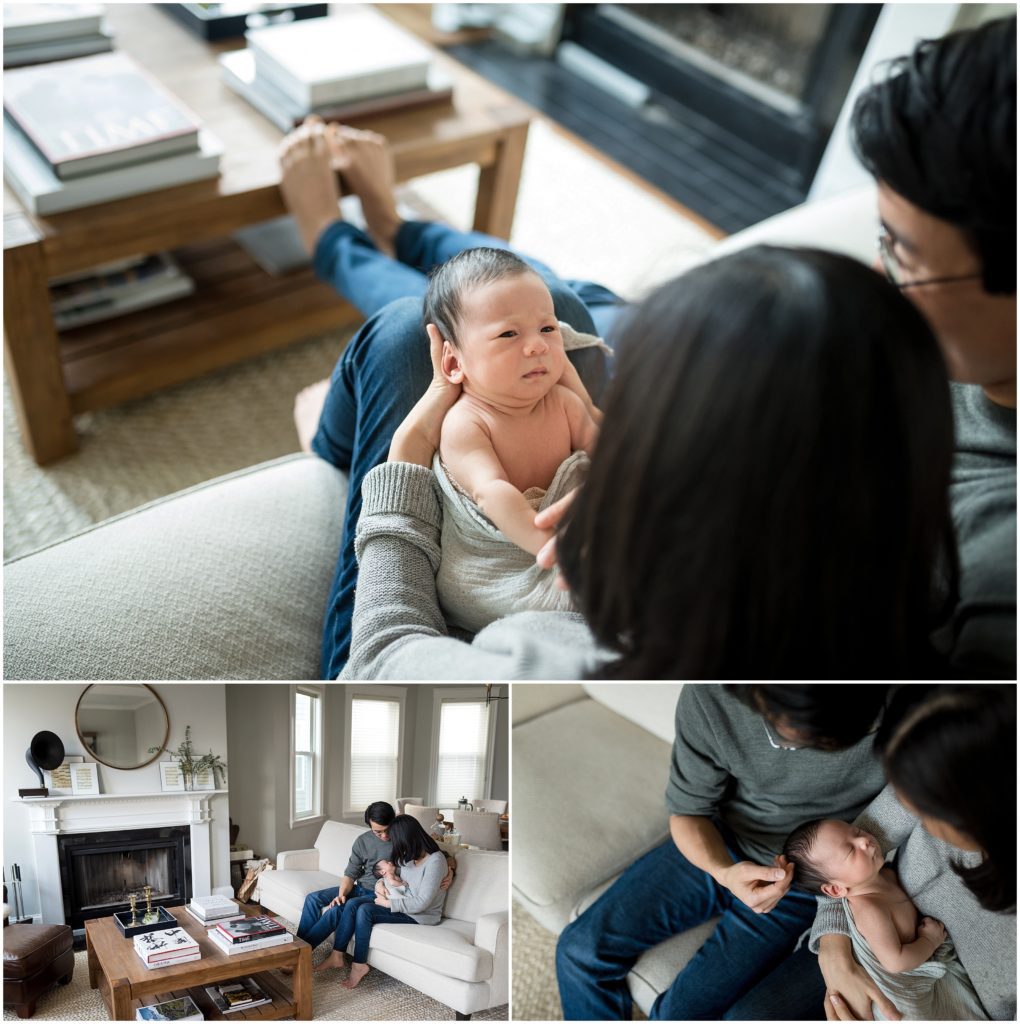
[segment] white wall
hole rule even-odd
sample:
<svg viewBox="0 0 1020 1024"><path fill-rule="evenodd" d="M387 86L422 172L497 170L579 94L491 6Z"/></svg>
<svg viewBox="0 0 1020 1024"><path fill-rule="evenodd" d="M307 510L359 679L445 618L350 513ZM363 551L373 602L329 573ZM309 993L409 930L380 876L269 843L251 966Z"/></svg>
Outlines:
<svg viewBox="0 0 1020 1024"><path fill-rule="evenodd" d="M18 789L38 786L38 781L23 756L35 732L50 730L61 738L67 754L85 755L85 761L95 760L83 750L75 729L74 710L84 687L80 684L49 683L45 684L6 683L3 687L3 790L5 799L4 834L4 864L8 871L12 862L21 865L26 915L38 912L39 902L28 810L18 796ZM159 683L153 686L166 706L170 723L169 747L174 748L184 739L185 727L190 724L196 750L204 752L210 749L224 757L227 749L227 729L224 685L216 683L186 684ZM101 793L157 793L161 791L157 761L143 768L125 771L98 764ZM212 883L214 887L230 887L228 815L228 797L213 797L212 846Z"/></svg>

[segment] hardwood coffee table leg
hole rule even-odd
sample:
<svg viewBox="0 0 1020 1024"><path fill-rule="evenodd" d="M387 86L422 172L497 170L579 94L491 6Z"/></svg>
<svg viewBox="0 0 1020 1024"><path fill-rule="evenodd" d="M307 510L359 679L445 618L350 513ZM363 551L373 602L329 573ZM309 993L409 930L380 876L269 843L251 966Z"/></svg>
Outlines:
<svg viewBox="0 0 1020 1024"><path fill-rule="evenodd" d="M292 979L295 1008L295 1020L300 1021L308 1021L313 1020L311 956L312 948L304 944L298 951L298 959Z"/></svg>
<svg viewBox="0 0 1020 1024"><path fill-rule="evenodd" d="M6 367L24 445L38 464L46 464L75 451L77 444L59 353L59 344L51 313L41 240L35 228L23 215L12 215L4 220L4 320Z"/></svg>
<svg viewBox="0 0 1020 1024"><path fill-rule="evenodd" d="M98 981L100 974L100 969L97 956L91 938L89 929L86 925L85 932L89 981L90 988L94 989L98 987Z"/></svg>
<svg viewBox="0 0 1020 1024"><path fill-rule="evenodd" d="M135 1020L132 1008L131 984L126 978L111 979L110 983L112 1016L114 1020Z"/></svg>
<svg viewBox="0 0 1020 1024"><path fill-rule="evenodd" d="M515 209L529 125L525 124L508 130L498 145L497 157L494 163L480 169L473 229L502 238L509 238Z"/></svg>

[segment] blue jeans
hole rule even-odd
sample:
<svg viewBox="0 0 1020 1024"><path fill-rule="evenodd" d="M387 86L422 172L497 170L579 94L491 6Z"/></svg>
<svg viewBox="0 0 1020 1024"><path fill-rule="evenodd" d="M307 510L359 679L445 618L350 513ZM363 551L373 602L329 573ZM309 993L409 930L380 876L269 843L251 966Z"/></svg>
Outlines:
<svg viewBox="0 0 1020 1024"><path fill-rule="evenodd" d="M367 472L386 460L393 433L425 390L432 376L428 341L422 320L422 301L426 288L428 271L464 249L479 246L510 248L505 241L475 232L464 233L434 222L405 222L395 238L396 260L380 252L364 232L339 220L326 228L317 242L314 264L317 275L332 285L367 318L347 346L335 367L312 447L315 453L349 475L349 488L341 546L328 600L323 635L321 670L324 679L336 679L349 657L357 566L354 550L355 532L361 509L361 485ZM557 317L580 331L608 335L622 301L606 288L589 282L560 280L547 266L522 256L545 279L553 298ZM589 392L597 402L607 375L606 359L599 350L589 349L570 354Z"/></svg>
<svg viewBox="0 0 1020 1024"><path fill-rule="evenodd" d="M323 912L337 895L339 889L334 886L308 894L305 898L297 931L297 936L310 944L314 949L336 930L345 904L329 908L324 914ZM356 884L348 896L347 903L354 899L369 897L374 900L374 893Z"/></svg>
<svg viewBox="0 0 1020 1024"><path fill-rule="evenodd" d="M815 957L804 948L793 958L789 957L799 937L812 925L816 907L815 897L791 890L769 914L756 914L681 855L670 839L635 862L598 900L562 932L556 950L557 975L565 1020L630 1020L632 1003L625 979L642 952L717 915L721 918L712 934L655 1003L649 1018L658 1020L737 1019L823 1019L824 987ZM782 969L783 986L774 985L771 973Z"/></svg>

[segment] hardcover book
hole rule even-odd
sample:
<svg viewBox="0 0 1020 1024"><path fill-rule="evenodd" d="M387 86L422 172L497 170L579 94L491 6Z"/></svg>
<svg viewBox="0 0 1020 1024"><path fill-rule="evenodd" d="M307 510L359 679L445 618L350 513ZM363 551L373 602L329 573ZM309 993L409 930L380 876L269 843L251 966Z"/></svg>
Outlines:
<svg viewBox="0 0 1020 1024"><path fill-rule="evenodd" d="M285 930L282 934L258 939L249 942L233 943L214 928L208 932L210 938L217 949L230 956L249 953L264 949L286 944L293 942L294 936Z"/></svg>
<svg viewBox="0 0 1020 1024"><path fill-rule="evenodd" d="M268 992L264 989L251 977L244 977L235 982L212 985L205 988L206 994L221 1013L228 1014L250 1009L270 1003L272 999Z"/></svg>
<svg viewBox="0 0 1020 1024"><path fill-rule="evenodd" d="M3 41L4 47L29 43L36 43L81 36L96 35L100 30L104 9L103 5L90 4L48 3L22 4L3 4Z"/></svg>
<svg viewBox="0 0 1020 1024"><path fill-rule="evenodd" d="M177 958L199 952L198 942L182 928L176 927L161 931L145 933L134 937L133 941L135 950L144 961L150 963Z"/></svg>
<svg viewBox="0 0 1020 1024"><path fill-rule="evenodd" d="M219 918L235 916L239 913L239 906L237 902L227 897L215 896L193 897L188 907L195 915L205 920L213 920Z"/></svg>
<svg viewBox="0 0 1020 1024"><path fill-rule="evenodd" d="M200 120L127 54L114 52L58 62L52 65L23 67L4 72L4 108L62 181L102 171L196 149Z"/></svg>
<svg viewBox="0 0 1020 1024"><path fill-rule="evenodd" d="M342 13L334 16L251 30L247 34L249 48L253 51L258 76L266 78L295 101L308 108L350 102L381 93L426 88L432 54L427 46L377 12L367 8Z"/></svg>
<svg viewBox="0 0 1020 1024"><path fill-rule="evenodd" d="M216 927L224 938L234 943L241 943L283 934L287 934L284 926L277 921L267 916L248 917L240 921L228 921L218 923Z"/></svg>
<svg viewBox="0 0 1020 1024"><path fill-rule="evenodd" d="M154 1004L140 1007L135 1010L135 1019L139 1021L202 1021L206 1018L190 996L183 996Z"/></svg>

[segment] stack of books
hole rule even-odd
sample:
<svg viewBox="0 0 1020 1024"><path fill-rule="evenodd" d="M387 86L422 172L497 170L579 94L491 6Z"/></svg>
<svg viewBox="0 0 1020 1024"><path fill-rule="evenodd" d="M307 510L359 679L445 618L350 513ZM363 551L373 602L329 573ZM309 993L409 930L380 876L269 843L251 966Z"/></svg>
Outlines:
<svg viewBox="0 0 1020 1024"><path fill-rule="evenodd" d="M176 1021L180 1022L201 1021L205 1019L203 1013L190 996L184 996L170 999L150 1005L144 1005L135 1009L135 1017L136 1021Z"/></svg>
<svg viewBox="0 0 1020 1024"><path fill-rule="evenodd" d="M220 1013L228 1014L250 1009L271 1003L272 999L268 992L251 977L245 977L236 981L208 986L204 990Z"/></svg>
<svg viewBox="0 0 1020 1024"><path fill-rule="evenodd" d="M211 928L222 922L243 920L246 916L237 903L228 897L220 896L207 896L205 897L193 897L189 904L185 906L185 911L207 928Z"/></svg>
<svg viewBox="0 0 1020 1024"><path fill-rule="evenodd" d="M4 4L3 9L3 67L14 67L82 56L109 51L113 46L112 36L103 29L104 6L91 4L42 3L38 4Z"/></svg>
<svg viewBox="0 0 1020 1024"><path fill-rule="evenodd" d="M46 215L217 176L222 146L203 129L198 117L125 53L110 53L63 61L42 67L25 67L4 72L4 175L13 190L32 212Z"/></svg>
<svg viewBox="0 0 1020 1024"><path fill-rule="evenodd" d="M191 294L195 289L194 280L184 272L171 254L164 252L156 254L134 256L50 281L51 310L57 330L66 330L133 312Z"/></svg>
<svg viewBox="0 0 1020 1024"><path fill-rule="evenodd" d="M314 112L328 120L346 122L366 117L451 102L452 86L449 78L433 67L430 48L377 11L360 8L331 16L247 31L247 48L219 56L224 82L285 132Z"/></svg>
<svg viewBox="0 0 1020 1024"><path fill-rule="evenodd" d="M201 955L198 942L182 928L178 927L160 931L148 932L134 936L133 941L135 952L149 970L178 965L200 959Z"/></svg>
<svg viewBox="0 0 1020 1024"><path fill-rule="evenodd" d="M210 939L225 953L232 955L292 942L294 937L277 921L267 916L245 918L244 920L220 922L208 932Z"/></svg>

